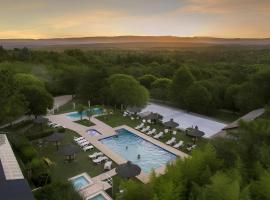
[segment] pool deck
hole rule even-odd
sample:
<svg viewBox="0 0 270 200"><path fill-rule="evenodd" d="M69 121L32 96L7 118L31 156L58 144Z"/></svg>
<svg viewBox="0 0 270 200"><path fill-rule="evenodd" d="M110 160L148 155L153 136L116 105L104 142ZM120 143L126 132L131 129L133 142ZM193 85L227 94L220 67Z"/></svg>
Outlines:
<svg viewBox="0 0 270 200"><path fill-rule="evenodd" d="M117 129L121 129L123 128L156 145L176 155L181 158L185 158L189 156L189 155L178 150L157 140L138 131L126 125L121 126L113 128L101 121L92 116L90 120L96 125L88 127L82 125L74 122L74 119L68 118L67 113L63 114L46 116L50 121L61 125L67 128L76 132L87 139L90 143L116 163L121 164L128 162L126 160L106 146L99 141L101 139L115 135ZM149 178L150 178L149 174L142 171L137 177L141 182L145 183L149 182ZM103 135L93 137L88 135L86 131L90 129L95 129ZM165 165L155 170L156 174L164 174L166 167Z"/></svg>

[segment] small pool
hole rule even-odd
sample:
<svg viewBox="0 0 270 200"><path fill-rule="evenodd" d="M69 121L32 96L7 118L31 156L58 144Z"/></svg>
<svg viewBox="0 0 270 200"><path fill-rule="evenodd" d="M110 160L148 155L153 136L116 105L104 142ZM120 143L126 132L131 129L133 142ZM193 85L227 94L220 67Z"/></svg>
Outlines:
<svg viewBox="0 0 270 200"><path fill-rule="evenodd" d="M71 113L66 115L66 116L72 119L77 119L81 118L81 116L78 112L75 112ZM92 108L91 110L93 111L94 115L99 115L103 113L103 109L101 108L95 107L97 108ZM86 112L85 110L82 114L82 117L86 117L87 115L86 116Z"/></svg>
<svg viewBox="0 0 270 200"><path fill-rule="evenodd" d="M101 133L94 129L91 129L87 130L88 135L92 136L96 136L103 135Z"/></svg>
<svg viewBox="0 0 270 200"><path fill-rule="evenodd" d="M106 198L101 194L99 194L89 199L90 200L106 200Z"/></svg>
<svg viewBox="0 0 270 200"><path fill-rule="evenodd" d="M75 189L78 190L85 187L90 184L90 180L89 182L86 177L82 175L83 176L80 176L71 180L72 183Z"/></svg>
<svg viewBox="0 0 270 200"><path fill-rule="evenodd" d="M141 167L142 171L149 173L152 169L156 169L176 159L177 156L170 152L148 141L125 129L119 129L117 135L118 137L114 136L99 140L100 142L107 146L112 150L117 153L125 159L133 162ZM137 158L140 153L140 159Z"/></svg>

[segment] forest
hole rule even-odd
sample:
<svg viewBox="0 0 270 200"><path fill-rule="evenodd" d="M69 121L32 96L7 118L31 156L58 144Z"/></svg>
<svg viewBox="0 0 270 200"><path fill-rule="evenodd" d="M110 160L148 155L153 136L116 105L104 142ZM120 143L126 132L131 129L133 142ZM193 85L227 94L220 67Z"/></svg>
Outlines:
<svg viewBox="0 0 270 200"><path fill-rule="evenodd" d="M124 98L120 100L114 98L115 93L110 90L111 82L111 76L115 74L124 74L141 85L141 95L129 104L141 105L147 101L149 92L151 99L163 101L193 112L210 115L219 110L227 110L231 112L242 114L265 105L269 103L270 93L270 49L247 46L215 46L213 47L197 47L170 51L162 50L158 51L104 50L83 51L79 49L69 49L62 52L32 50L27 48L8 50L0 47L0 66L1 74L8 73L18 82L27 82L27 76L31 75L31 81L38 82L38 86L43 85L44 91L53 96L65 94L74 94L81 102L91 100L94 104L127 105ZM131 89L122 88L123 96L129 95L135 99ZM3 85L1 89L8 89ZM24 89L24 93L31 92ZM139 100L144 96L144 101ZM2 81L1 77L1 84L6 84Z"/></svg>

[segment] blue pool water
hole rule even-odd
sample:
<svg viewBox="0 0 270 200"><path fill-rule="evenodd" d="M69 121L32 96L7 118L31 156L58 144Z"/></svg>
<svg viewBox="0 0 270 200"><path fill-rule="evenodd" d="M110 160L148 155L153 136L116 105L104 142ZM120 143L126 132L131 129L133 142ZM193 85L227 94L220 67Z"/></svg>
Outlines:
<svg viewBox="0 0 270 200"><path fill-rule="evenodd" d="M106 200L102 194L99 194L90 199L91 200Z"/></svg>
<svg viewBox="0 0 270 200"><path fill-rule="evenodd" d="M96 136L103 135L101 133L94 129L91 129L87 130L88 135L92 136Z"/></svg>
<svg viewBox="0 0 270 200"><path fill-rule="evenodd" d="M78 190L86 186L90 183L84 176L81 176L72 180L72 183L76 190Z"/></svg>
<svg viewBox="0 0 270 200"><path fill-rule="evenodd" d="M152 143L147 141L140 137L124 129L118 130L118 137L113 136L100 140L103 144L107 146L112 150L117 153L125 159L129 160L138 165L139 165L144 172L149 173L153 169L159 168L167 163L176 159L176 155L175 155ZM141 157L139 160L137 157L139 153ZM128 149L125 148L128 147Z"/></svg>
<svg viewBox="0 0 270 200"><path fill-rule="evenodd" d="M79 119L81 116L78 112L72 112L74 113L67 114L67 117L74 119ZM103 113L103 112L102 108L92 108L94 115L99 115ZM86 111L85 111L82 113L82 117L85 117L86 115Z"/></svg>

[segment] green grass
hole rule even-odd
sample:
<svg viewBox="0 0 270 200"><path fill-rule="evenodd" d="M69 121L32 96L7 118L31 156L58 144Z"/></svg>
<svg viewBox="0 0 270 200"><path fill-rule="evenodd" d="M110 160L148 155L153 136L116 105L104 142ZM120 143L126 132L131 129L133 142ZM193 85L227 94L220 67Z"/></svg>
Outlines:
<svg viewBox="0 0 270 200"><path fill-rule="evenodd" d="M41 158L42 157L48 157L51 161L55 163L55 166L52 166L49 168L52 179L52 181L62 181L84 172L86 172L92 177L96 176L104 172L102 163L101 165L97 165L92 162L88 157L89 153L90 154L98 150L93 150L85 152L82 149L76 156L76 158L74 162L69 163L64 160L64 156L57 152L56 147L52 143L48 143L41 147L37 146L37 141L33 143L34 147L36 148ZM68 129L65 133L65 136L60 146L61 149L61 145L73 143L73 138L74 136L78 136L78 134Z"/></svg>
<svg viewBox="0 0 270 200"><path fill-rule="evenodd" d="M96 125L90 121L86 119L81 119L83 120L74 121L74 122L88 127Z"/></svg>
<svg viewBox="0 0 270 200"><path fill-rule="evenodd" d="M97 117L97 119L98 119L111 126L114 127L125 125L129 126L133 128L137 126L137 125L141 123L141 119L137 119L131 120L131 118L129 117L123 117L122 112L119 110L115 110L113 115L106 115ZM179 149L184 152L189 153L191 153L186 150L187 145L189 144L193 144L192 138L186 135L184 131L178 130L177 129L177 134L173 135L170 133L165 134L163 138L160 139L160 141L164 142L164 143L173 137L176 137L177 142L181 140L184 141L183 147ZM156 123L158 124L149 124L151 128L155 128L157 129L157 133L161 131L165 132L164 131L165 127L160 123ZM202 138L200 138L196 143L198 147L201 147L205 145L208 141L208 139Z"/></svg>

